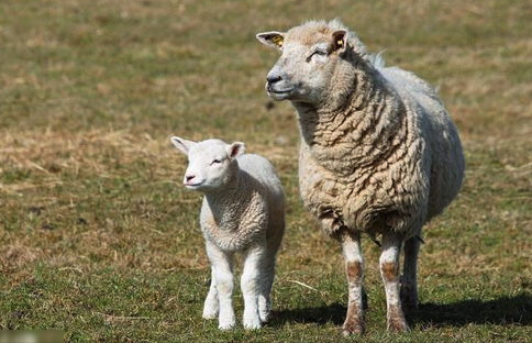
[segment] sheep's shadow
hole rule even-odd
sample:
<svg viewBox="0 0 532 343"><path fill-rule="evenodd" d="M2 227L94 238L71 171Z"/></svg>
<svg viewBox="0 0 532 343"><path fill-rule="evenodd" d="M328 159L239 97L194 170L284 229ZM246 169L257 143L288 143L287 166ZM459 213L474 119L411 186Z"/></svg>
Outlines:
<svg viewBox="0 0 532 343"><path fill-rule="evenodd" d="M421 304L417 310L412 310L406 314L408 321L412 324L417 324L435 326L452 326L459 327L471 324L486 324L505 325L514 323L521 325L532 325L532 295L524 293L513 296L506 296L491 300L463 300L446 304L427 303ZM281 326L286 323L311 323L322 324L332 323L340 326L344 320L346 312L346 307L338 303L326 306L275 311L270 326Z"/></svg>

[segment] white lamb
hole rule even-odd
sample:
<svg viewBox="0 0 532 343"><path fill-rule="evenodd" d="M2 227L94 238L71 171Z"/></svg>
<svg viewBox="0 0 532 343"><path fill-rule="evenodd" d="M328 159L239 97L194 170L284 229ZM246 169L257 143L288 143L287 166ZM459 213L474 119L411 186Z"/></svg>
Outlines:
<svg viewBox="0 0 532 343"><path fill-rule="evenodd" d="M219 318L219 329L226 330L233 328L235 324L235 317L232 305L233 277L232 271L234 252L241 251L244 255L244 263L241 281L241 287L245 305L243 321L245 329L258 329L267 321L271 307L270 295L274 278L276 257L285 229L285 203L282 185L271 164L263 157L252 154L244 154L244 144L239 142L227 144L220 140L212 139L196 143L177 137L172 137L171 141L179 150L188 156L189 164L183 181L186 187L204 193L200 216L201 229L205 239L207 254L211 264L212 273L210 289L204 304L203 317L207 319Z"/></svg>
<svg viewBox="0 0 532 343"><path fill-rule="evenodd" d="M457 194L461 186L465 165L460 141L456 130L437 94L428 84L413 74L398 68L386 68L379 56L368 55L362 42L339 21L335 20L330 22L312 21L293 28L286 32L266 32L257 35L258 40L281 51L281 57L268 74L266 88L270 97L276 100L290 100L297 111L301 135L299 178L301 196L306 207L321 221L324 231L341 242L346 264L349 303L343 330L344 334L360 333L364 331L364 314L362 302L363 260L360 243L361 232L373 237L382 236L382 250L379 265L386 292L388 329L394 331L409 330L401 306L416 307L418 303L416 275L418 253L422 226L446 207ZM400 282L399 265L400 249L404 242L405 254L403 276Z"/></svg>

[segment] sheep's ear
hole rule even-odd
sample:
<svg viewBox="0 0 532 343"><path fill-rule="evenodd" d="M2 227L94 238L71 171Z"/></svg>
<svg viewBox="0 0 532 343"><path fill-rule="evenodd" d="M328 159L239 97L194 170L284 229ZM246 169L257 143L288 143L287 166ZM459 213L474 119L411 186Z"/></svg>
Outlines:
<svg viewBox="0 0 532 343"><path fill-rule="evenodd" d="M176 136L172 136L170 139L174 146L184 154L187 155L190 149L195 143L191 141L186 140Z"/></svg>
<svg viewBox="0 0 532 343"><path fill-rule="evenodd" d="M280 49L282 48L284 41L284 37L285 33L283 33L275 31L270 31L272 32L257 33L256 37L260 42L268 46Z"/></svg>
<svg viewBox="0 0 532 343"><path fill-rule="evenodd" d="M344 30L338 30L340 31L336 31L332 34L333 44L333 50L338 52L341 53L346 50L347 42L347 32Z"/></svg>
<svg viewBox="0 0 532 343"><path fill-rule="evenodd" d="M235 142L229 145L228 145L227 149L228 155L229 155L231 159L233 159L244 153L245 149L245 147L244 143L240 142Z"/></svg>

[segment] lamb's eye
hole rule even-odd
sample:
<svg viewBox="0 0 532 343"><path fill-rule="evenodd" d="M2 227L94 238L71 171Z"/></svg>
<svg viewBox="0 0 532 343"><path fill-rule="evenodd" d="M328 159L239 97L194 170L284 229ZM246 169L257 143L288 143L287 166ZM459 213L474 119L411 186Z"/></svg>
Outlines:
<svg viewBox="0 0 532 343"><path fill-rule="evenodd" d="M221 162L221 160L219 159L214 159L211 163L211 165L218 164L222 163Z"/></svg>

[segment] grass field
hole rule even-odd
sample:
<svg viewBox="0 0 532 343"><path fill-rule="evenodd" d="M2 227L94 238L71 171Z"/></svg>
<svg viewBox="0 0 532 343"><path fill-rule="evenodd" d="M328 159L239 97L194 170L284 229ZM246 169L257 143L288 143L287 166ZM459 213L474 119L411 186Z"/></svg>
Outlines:
<svg viewBox="0 0 532 343"><path fill-rule="evenodd" d="M64 329L67 342L423 342L532 342L532 3L528 0L442 1L430 0L390 1L290 0L286 1L110 0L3 0L0 11L0 329ZM445 213L425 228L425 244L422 248L419 277L421 308L409 316L412 332L398 335L385 333L385 298L377 267L379 249L369 240L364 240L367 269L366 283L369 300L367 335L345 339L340 334L346 303L346 288L339 246L321 234L317 224L302 207L297 188L298 131L293 110L288 103L270 103L263 89L265 75L276 59L276 53L255 42L254 33L270 30L284 30L307 19L339 17L358 33L371 51L386 50L387 63L412 70L437 86L460 131L468 164L466 180L460 196ZM201 195L184 190L180 183L187 162L168 143L171 133L192 139L215 137L246 142L248 151L264 154L278 167L288 198L288 228L279 261L274 294L275 317L265 329L255 332L218 332L216 323L201 320L201 307L208 288L208 265L197 221ZM235 297L237 316L242 316L242 301L238 290Z"/></svg>

